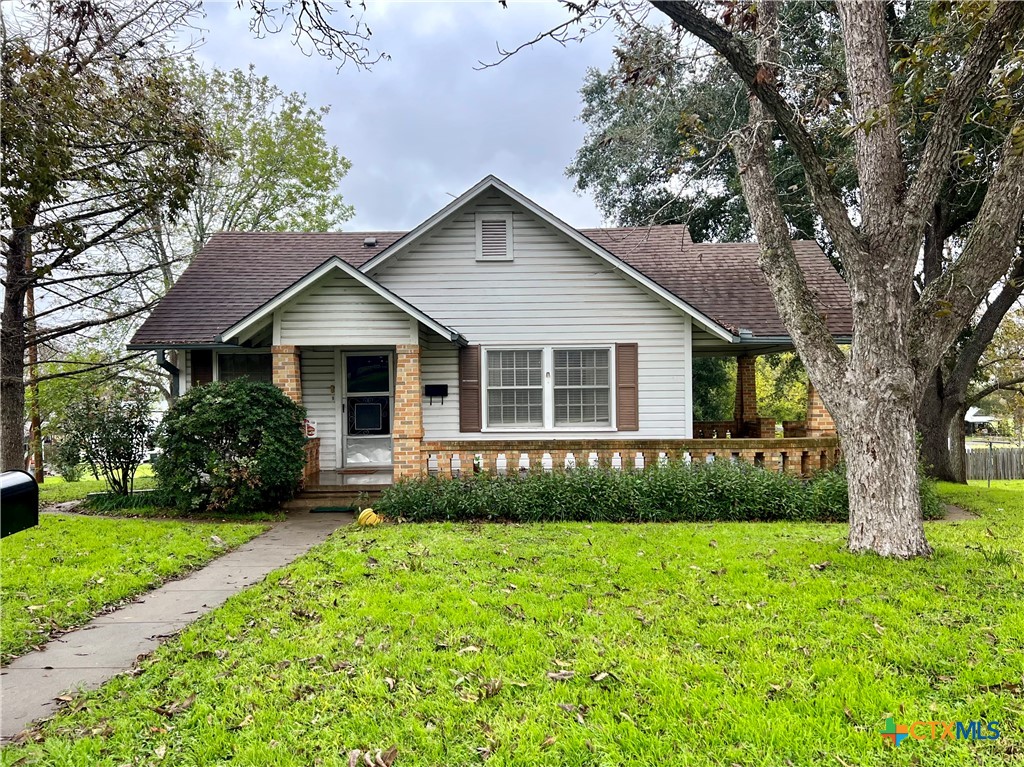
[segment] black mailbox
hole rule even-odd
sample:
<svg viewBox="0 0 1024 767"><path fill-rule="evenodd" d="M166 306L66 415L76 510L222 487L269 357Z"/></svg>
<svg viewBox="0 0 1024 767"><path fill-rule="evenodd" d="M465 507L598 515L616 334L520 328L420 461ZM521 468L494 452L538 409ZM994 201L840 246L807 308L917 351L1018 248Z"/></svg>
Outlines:
<svg viewBox="0 0 1024 767"><path fill-rule="evenodd" d="M39 497L38 486L34 478L25 471L9 471L0 474L0 537L4 537L37 525L39 520Z"/></svg>

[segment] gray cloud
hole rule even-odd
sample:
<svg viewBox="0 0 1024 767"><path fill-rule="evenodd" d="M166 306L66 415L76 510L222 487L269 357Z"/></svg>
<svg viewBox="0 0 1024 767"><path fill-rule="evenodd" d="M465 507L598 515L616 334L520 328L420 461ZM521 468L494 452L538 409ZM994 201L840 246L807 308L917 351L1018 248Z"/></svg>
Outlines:
<svg viewBox="0 0 1024 767"><path fill-rule="evenodd" d="M581 142L584 129L575 119L580 107L578 90L587 67L605 67L610 62L613 36L608 29L581 43L562 47L548 40L491 69L475 70L478 61L497 59L496 42L511 48L567 18L564 11L552 4L513 2L506 11L494 3L386 3L370 0L365 19L373 31L372 45L393 56L365 73L302 53L284 33L257 41L249 31L247 15L232 4L207 4L206 44L197 51L200 60L223 68L244 67L251 62L282 88L305 92L311 104L332 107L326 122L329 138L353 164L341 190L357 214L349 229L404 229L416 225L488 173L495 174L573 226L597 226L602 218L591 201L577 196L563 171Z"/></svg>

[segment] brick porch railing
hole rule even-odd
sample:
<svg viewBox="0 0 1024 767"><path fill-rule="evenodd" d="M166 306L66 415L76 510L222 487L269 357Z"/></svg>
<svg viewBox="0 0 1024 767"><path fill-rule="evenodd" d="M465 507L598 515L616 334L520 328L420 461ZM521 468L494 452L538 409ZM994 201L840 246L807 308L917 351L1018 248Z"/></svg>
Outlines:
<svg viewBox="0 0 1024 767"><path fill-rule="evenodd" d="M669 440L575 440L505 441L440 441L423 443L423 461L429 473L447 476L467 473L473 470L511 473L525 469L562 470L570 465L634 469L643 468L667 461L709 462L715 460L741 461L774 470L800 475L835 466L841 456L838 437L819 437L796 439L693 439Z"/></svg>

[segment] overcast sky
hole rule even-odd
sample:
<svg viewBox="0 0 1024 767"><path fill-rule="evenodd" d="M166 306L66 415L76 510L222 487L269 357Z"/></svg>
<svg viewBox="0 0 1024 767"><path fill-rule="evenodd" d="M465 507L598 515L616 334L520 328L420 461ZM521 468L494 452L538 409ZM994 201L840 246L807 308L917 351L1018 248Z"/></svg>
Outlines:
<svg viewBox="0 0 1024 767"><path fill-rule="evenodd" d="M489 173L495 174L567 222L578 227L600 225L601 216L589 198L578 197L564 171L581 142L584 128L576 119L580 105L578 90L587 67L608 67L615 38L610 28L567 48L546 40L494 68L477 71L477 61L496 59L496 43L510 49L567 18L565 12L553 3L513 0L505 10L494 0L478 2L385 2L369 0L365 19L373 33L371 46L392 56L365 73L348 64L337 72L337 63L303 54L284 33L257 40L248 29L249 16L232 2L206 2L205 41L196 54L203 63L224 68L245 67L250 63L284 90L304 92L312 106L329 105L332 111L325 121L327 136L353 164L340 189L348 203L355 206L356 217L344 227L349 230L406 229L416 225Z"/></svg>

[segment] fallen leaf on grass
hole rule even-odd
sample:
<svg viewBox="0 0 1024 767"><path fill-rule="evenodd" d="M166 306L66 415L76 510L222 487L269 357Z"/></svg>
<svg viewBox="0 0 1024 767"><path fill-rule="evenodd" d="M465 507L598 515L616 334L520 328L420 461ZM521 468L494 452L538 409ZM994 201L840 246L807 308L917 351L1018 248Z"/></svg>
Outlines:
<svg viewBox="0 0 1024 767"><path fill-rule="evenodd" d="M216 535L211 535L211 542L217 546L222 546L226 544L223 539Z"/></svg>
<svg viewBox="0 0 1024 767"><path fill-rule="evenodd" d="M621 681L614 673L606 671L599 671L590 675L591 680L596 683L601 683L607 679L611 679L617 682Z"/></svg>
<svg viewBox="0 0 1024 767"><path fill-rule="evenodd" d="M553 735L548 735L542 742L540 746L541 750L549 748L554 745L557 740L557 737Z"/></svg>
<svg viewBox="0 0 1024 767"><path fill-rule="evenodd" d="M826 561L819 563L812 563L809 568L816 571L823 571L831 565L830 561L826 560Z"/></svg>
<svg viewBox="0 0 1024 767"><path fill-rule="evenodd" d="M470 653L478 653L481 651L480 647L473 645L469 645L461 649L457 653L458 655L462 655Z"/></svg>
<svg viewBox="0 0 1024 767"><path fill-rule="evenodd" d="M571 670L563 670L555 672L548 672L547 677L553 681L567 681L575 676L575 672Z"/></svg>
<svg viewBox="0 0 1024 767"><path fill-rule="evenodd" d="M174 701L170 703L153 708L156 712L168 717L171 717L188 710L194 704L197 695L194 693L183 699Z"/></svg>
<svg viewBox="0 0 1024 767"><path fill-rule="evenodd" d="M254 716L252 714L248 714L245 718L236 725L229 727L228 729L233 731L242 729L252 724L254 720Z"/></svg>

